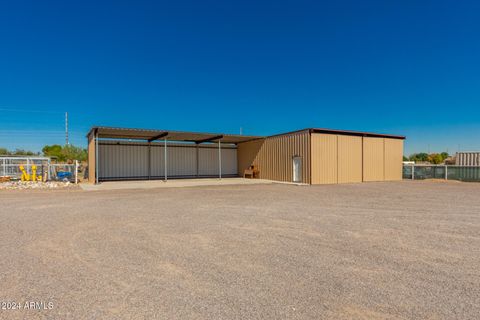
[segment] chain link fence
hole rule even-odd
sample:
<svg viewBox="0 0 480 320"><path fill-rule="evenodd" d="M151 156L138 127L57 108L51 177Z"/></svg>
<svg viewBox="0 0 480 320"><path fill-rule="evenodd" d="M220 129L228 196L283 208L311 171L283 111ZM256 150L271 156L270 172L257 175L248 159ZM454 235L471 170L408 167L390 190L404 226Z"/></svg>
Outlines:
<svg viewBox="0 0 480 320"><path fill-rule="evenodd" d="M57 181L68 181L76 183L78 183L78 162L73 163L75 164L50 164L49 169L49 174L50 180Z"/></svg>
<svg viewBox="0 0 480 320"><path fill-rule="evenodd" d="M473 166L437 165L403 165L403 178L406 179L416 180L435 179L453 180L471 182L480 182L480 166Z"/></svg>
<svg viewBox="0 0 480 320"><path fill-rule="evenodd" d="M69 181L74 183L78 183L80 165L77 160L72 164L52 164L50 158L40 157L0 157L0 177L7 177L11 180L20 180L23 173L21 167L22 167L28 175L32 175L35 167L36 175L37 177L41 176L43 181Z"/></svg>

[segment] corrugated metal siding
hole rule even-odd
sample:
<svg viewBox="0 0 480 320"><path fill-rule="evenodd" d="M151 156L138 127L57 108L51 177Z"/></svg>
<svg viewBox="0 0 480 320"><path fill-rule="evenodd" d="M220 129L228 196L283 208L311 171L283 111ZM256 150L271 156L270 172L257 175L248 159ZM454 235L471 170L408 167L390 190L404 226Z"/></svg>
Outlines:
<svg viewBox="0 0 480 320"><path fill-rule="evenodd" d="M221 168L222 172L222 175L237 175L238 168L237 167L237 148L222 148L222 154L221 152L222 158L222 164Z"/></svg>
<svg viewBox="0 0 480 320"><path fill-rule="evenodd" d="M99 179L115 177L129 178L136 177L144 177L148 176L148 150L146 146L134 145L99 144Z"/></svg>
<svg viewBox="0 0 480 320"><path fill-rule="evenodd" d="M456 155L456 165L463 166L480 166L480 152L457 152Z"/></svg>
<svg viewBox="0 0 480 320"><path fill-rule="evenodd" d="M196 150L192 147L179 147L167 146L167 176L192 176L196 175ZM151 161L151 176L158 177L164 176L164 149L163 145L152 144L150 153Z"/></svg>
<svg viewBox="0 0 480 320"><path fill-rule="evenodd" d="M363 150L362 141L362 137L338 135L338 183L349 183L362 182L362 148Z"/></svg>
<svg viewBox="0 0 480 320"><path fill-rule="evenodd" d="M144 143L122 143L107 141L102 141L99 145L99 178L103 180L114 179L145 179L149 177L149 157L148 144ZM197 176L197 146L193 145L186 145L169 143L167 146L167 177L184 177ZM219 172L218 165L218 145L199 145L198 149L199 161L198 176L218 176ZM152 143L150 149L150 178L159 178L164 177L164 146L160 143ZM236 147L229 145L222 145L222 175L225 176L237 175L237 152Z"/></svg>
<svg viewBox="0 0 480 320"><path fill-rule="evenodd" d="M88 178L90 183L95 183L95 155L95 140L93 134L91 134L88 138Z"/></svg>
<svg viewBox="0 0 480 320"><path fill-rule="evenodd" d="M238 144L238 148L237 150L238 156L237 160L238 174L239 176L243 176L244 170L249 168L249 166L253 164L258 155L258 154L264 143L266 139L260 139L242 143Z"/></svg>
<svg viewBox="0 0 480 320"><path fill-rule="evenodd" d="M218 151L218 147L214 147L210 148L199 148L199 175L203 176L214 175L219 175ZM232 148L230 149L222 148L222 175L237 175L237 150Z"/></svg>
<svg viewBox="0 0 480 320"><path fill-rule="evenodd" d="M385 150L385 181L391 181L402 180L402 172L403 168L402 164L403 158L403 140L395 139L390 139L384 138Z"/></svg>
<svg viewBox="0 0 480 320"><path fill-rule="evenodd" d="M238 170L239 175L243 175L244 170L253 165L258 168L260 178L271 180L293 182L293 156L300 156L302 159L302 182L306 183L310 183L310 136L308 131L302 131L284 135L280 135L238 144Z"/></svg>
<svg viewBox="0 0 480 320"><path fill-rule="evenodd" d="M336 135L312 133L311 140L312 170L312 184L334 184L338 182L338 138Z"/></svg>
<svg viewBox="0 0 480 320"><path fill-rule="evenodd" d="M384 154L384 138L363 137L363 181L385 181Z"/></svg>

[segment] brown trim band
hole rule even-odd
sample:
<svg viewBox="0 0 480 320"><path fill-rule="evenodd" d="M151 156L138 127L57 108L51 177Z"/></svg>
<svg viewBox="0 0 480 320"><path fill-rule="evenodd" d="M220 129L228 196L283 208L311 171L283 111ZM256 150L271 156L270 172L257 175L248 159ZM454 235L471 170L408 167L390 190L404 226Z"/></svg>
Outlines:
<svg viewBox="0 0 480 320"><path fill-rule="evenodd" d="M313 129L309 129L310 133L318 133L331 134L346 135L351 136L372 137L386 138L399 139L403 140L407 138L404 136L402 136L385 134L354 131L337 130L333 129L321 129L311 128Z"/></svg>

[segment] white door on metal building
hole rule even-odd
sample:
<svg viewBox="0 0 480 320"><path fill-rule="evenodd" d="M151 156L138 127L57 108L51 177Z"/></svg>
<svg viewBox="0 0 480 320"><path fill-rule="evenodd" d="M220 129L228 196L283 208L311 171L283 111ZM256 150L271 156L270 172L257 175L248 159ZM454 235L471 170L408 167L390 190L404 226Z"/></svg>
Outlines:
<svg viewBox="0 0 480 320"><path fill-rule="evenodd" d="M293 182L301 183L302 181L302 158L298 156L294 156L293 159Z"/></svg>

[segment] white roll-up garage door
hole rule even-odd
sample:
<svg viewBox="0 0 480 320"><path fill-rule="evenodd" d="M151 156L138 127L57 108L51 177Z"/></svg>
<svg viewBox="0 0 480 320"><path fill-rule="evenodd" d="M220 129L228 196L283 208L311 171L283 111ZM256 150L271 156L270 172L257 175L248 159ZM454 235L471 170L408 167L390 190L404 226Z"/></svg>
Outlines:
<svg viewBox="0 0 480 320"><path fill-rule="evenodd" d="M150 144L150 149L147 143L137 143L109 141L101 141L99 144L98 174L101 181L111 180L134 179L159 179L164 178L165 174L164 157L164 144L156 142ZM204 144L200 145L188 144L179 144L167 143L167 178L219 177L218 148L218 144ZM222 166L221 171L223 177L232 176L237 176L237 150L235 145L221 145Z"/></svg>

